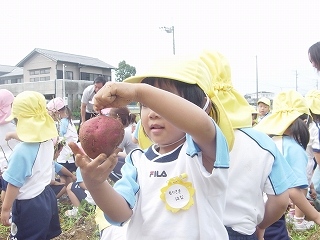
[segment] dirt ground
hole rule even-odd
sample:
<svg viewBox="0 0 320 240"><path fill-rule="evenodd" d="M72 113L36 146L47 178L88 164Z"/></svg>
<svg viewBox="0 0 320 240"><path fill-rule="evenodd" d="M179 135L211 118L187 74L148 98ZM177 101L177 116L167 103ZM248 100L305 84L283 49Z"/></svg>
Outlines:
<svg viewBox="0 0 320 240"><path fill-rule="evenodd" d="M66 223L68 220L64 215L65 208L61 208L60 217L60 225L61 223L62 232L59 236L53 239L54 240L95 240L99 239L98 234L97 236L96 224L94 220L94 215L89 216L87 215L79 218L70 225L72 225L71 229L67 230L64 230L65 228ZM10 233L10 229L9 227L5 227L1 224L0 231L0 240L7 240ZM1 210L2 203L0 200L0 212ZM62 203L66 205L71 203Z"/></svg>

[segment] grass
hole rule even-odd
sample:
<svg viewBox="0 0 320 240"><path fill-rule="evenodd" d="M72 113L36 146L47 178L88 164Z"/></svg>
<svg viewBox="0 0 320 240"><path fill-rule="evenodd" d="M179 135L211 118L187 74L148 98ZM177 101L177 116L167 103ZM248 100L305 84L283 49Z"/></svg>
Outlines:
<svg viewBox="0 0 320 240"><path fill-rule="evenodd" d="M293 230L292 225L293 224L288 223L287 226L288 231L290 235L291 240L319 240L320 238L320 226L318 225L314 225L316 226L306 231L297 231Z"/></svg>

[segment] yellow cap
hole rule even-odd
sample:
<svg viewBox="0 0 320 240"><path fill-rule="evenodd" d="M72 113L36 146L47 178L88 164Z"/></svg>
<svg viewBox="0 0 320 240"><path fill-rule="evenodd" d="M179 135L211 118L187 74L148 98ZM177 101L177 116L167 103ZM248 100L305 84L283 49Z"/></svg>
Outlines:
<svg viewBox="0 0 320 240"><path fill-rule="evenodd" d="M312 113L316 114L320 114L320 90L310 90L305 96L306 101L307 105L312 112Z"/></svg>
<svg viewBox="0 0 320 240"><path fill-rule="evenodd" d="M273 103L273 113L269 114L261 121L254 128L265 133L272 135L282 135L293 122L300 116L304 114L310 115L309 109L306 103L305 99L301 94L294 90L287 90L289 91L284 91L280 93L274 98Z"/></svg>
<svg viewBox="0 0 320 240"><path fill-rule="evenodd" d="M136 83L140 83L144 79L148 77L154 77L170 79L190 84L196 84L206 93L213 103L217 106L219 113L219 118L217 122L218 125L227 139L229 150L231 150L234 142L234 133L231 124L223 107L218 98L213 90L213 84L211 74L204 62L199 59L199 57L186 57L174 56L167 59L164 59L153 65L153 67L146 74L134 76L128 78L123 82Z"/></svg>
<svg viewBox="0 0 320 240"><path fill-rule="evenodd" d="M271 104L270 99L266 98L267 97L263 97L259 99L257 103L259 104L260 102L265 104L269 106L269 108Z"/></svg>
<svg viewBox="0 0 320 240"><path fill-rule="evenodd" d="M206 51L201 52L201 59L208 67L211 73L211 79L213 83L213 88L216 94L223 106L232 125L233 129L243 128L252 126L252 121L251 108L249 104L245 98L233 87L231 79L231 75L230 66L226 58L221 54L217 52L213 51Z"/></svg>
<svg viewBox="0 0 320 240"><path fill-rule="evenodd" d="M6 120L10 121L15 118L18 120L16 130L18 136L22 141L27 142L41 142L57 137L58 133L53 119L48 113L46 107L46 103L45 99L43 95L37 92L31 91L24 91L16 96L13 102L11 114Z"/></svg>

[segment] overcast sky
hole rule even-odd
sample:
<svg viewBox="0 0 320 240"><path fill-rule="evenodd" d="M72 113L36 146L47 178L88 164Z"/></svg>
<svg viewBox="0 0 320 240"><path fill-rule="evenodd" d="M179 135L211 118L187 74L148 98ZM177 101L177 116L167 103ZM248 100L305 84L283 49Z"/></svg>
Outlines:
<svg viewBox="0 0 320 240"><path fill-rule="evenodd" d="M2 0L1 4L0 25L1 34L0 43L0 65L15 65L35 48L40 48L98 58L103 61L117 67L119 62L123 60L137 69L137 73L143 73L150 63L160 57L172 54L172 34L159 30L161 26L175 26L175 44L176 54L185 54L192 53L205 49L211 49L219 51L227 57L231 65L233 85L242 93L254 93L256 89L256 55L258 66L258 85L259 91L278 92L289 88L293 88L304 94L311 88L316 88L319 76L309 63L307 51L312 44L320 40L320 24L319 20L320 0L302 0L245 0L241 1L233 0L128 0L57 0L53 1L45 0Z"/></svg>

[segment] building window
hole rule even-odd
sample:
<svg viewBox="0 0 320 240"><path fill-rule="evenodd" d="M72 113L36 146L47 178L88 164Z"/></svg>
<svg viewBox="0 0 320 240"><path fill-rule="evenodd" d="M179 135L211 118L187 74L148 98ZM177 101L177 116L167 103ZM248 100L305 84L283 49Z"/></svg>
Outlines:
<svg viewBox="0 0 320 240"><path fill-rule="evenodd" d="M45 76L47 77L40 77L40 81L46 81L50 80L50 76Z"/></svg>
<svg viewBox="0 0 320 240"><path fill-rule="evenodd" d="M73 72L71 71L66 71L65 75L65 79L68 79L73 80Z"/></svg>
<svg viewBox="0 0 320 240"><path fill-rule="evenodd" d="M80 80L95 81L93 80L99 76L103 76L106 80L107 81L111 81L111 76L104 75L92 73L81 72L80 76Z"/></svg>
<svg viewBox="0 0 320 240"><path fill-rule="evenodd" d="M50 73L50 69L49 68L45 68L43 69L39 69L29 70L30 75L35 75L44 74L48 74Z"/></svg>
<svg viewBox="0 0 320 240"><path fill-rule="evenodd" d="M38 82L39 81L39 77L34 77L36 78L30 78L30 82Z"/></svg>

